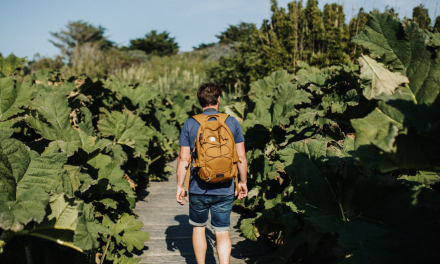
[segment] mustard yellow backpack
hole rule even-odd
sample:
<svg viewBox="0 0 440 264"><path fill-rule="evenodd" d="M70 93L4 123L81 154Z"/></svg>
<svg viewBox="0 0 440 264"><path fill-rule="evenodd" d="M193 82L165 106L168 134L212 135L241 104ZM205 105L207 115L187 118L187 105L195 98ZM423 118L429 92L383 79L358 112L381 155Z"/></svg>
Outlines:
<svg viewBox="0 0 440 264"><path fill-rule="evenodd" d="M200 125L195 142L195 146L188 161L190 164L187 171L186 182L186 190L188 192L190 176L190 167L194 152L196 152L196 156L193 161L193 167L199 177L204 181L208 183L221 183L229 181L237 176L237 163L239 160L233 135L229 128L225 123L225 122L229 115L221 113L208 115L202 114L192 116ZM236 178L235 183L238 188L238 181ZM215 121L207 121L212 118L215 118Z"/></svg>

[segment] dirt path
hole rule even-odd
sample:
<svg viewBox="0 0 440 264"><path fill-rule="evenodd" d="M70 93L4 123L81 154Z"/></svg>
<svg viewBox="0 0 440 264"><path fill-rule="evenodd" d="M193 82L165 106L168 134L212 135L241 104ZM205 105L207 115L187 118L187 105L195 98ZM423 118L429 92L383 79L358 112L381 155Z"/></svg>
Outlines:
<svg viewBox="0 0 440 264"><path fill-rule="evenodd" d="M141 263L196 263L195 257L192 246L192 227L188 222L188 205L182 206L177 203L175 199L176 183L176 176L174 173L167 182L152 182L147 189L139 193L135 211L139 216L139 220L144 221L144 226L142 230L149 232L150 236L150 240L145 243L144 250L139 252L135 255L142 258ZM232 212L231 219L231 229L230 234L232 242L232 252L231 263L253 263L259 259L264 255L270 252L266 245L261 241L253 242L244 238L239 229L241 219L239 214ZM218 263L217 254L215 248L215 236L209 224L206 231L208 244L206 263ZM171 163L175 172L176 161Z"/></svg>

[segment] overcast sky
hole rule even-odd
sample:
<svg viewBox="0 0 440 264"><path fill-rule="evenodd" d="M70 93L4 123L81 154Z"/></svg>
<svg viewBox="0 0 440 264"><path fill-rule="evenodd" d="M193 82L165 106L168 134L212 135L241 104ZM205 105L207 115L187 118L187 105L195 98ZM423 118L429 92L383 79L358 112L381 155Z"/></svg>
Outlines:
<svg viewBox="0 0 440 264"><path fill-rule="evenodd" d="M217 41L215 35L226 29L230 25L238 24L242 21L256 23L259 27L263 19L270 17L270 0L123 0L37 0L1 0L0 7L0 53L6 56L12 53L21 57L27 56L31 60L36 52L50 57L58 53L58 49L49 42L51 32L58 32L70 21L83 20L96 26L101 25L107 29L106 34L110 39L120 45L128 45L130 39L140 38L152 30L167 31L175 38L180 47L180 51L191 51L193 46ZM440 15L440 11L436 7L439 0L344 0L347 21L363 6L366 11L371 11L374 6L382 12L386 5L396 8L401 18L405 16L411 17L413 8L421 3L429 9L431 19L434 20L434 14ZM321 10L326 3L343 3L343 1L319 0L319 6ZM288 0L278 0L279 6L287 7Z"/></svg>

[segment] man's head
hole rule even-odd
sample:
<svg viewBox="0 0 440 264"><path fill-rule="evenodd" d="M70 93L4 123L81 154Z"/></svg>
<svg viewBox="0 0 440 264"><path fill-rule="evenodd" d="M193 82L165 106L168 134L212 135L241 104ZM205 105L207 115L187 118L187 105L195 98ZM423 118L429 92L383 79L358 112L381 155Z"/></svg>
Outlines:
<svg viewBox="0 0 440 264"><path fill-rule="evenodd" d="M221 94L221 90L220 89L216 84L212 83L204 83L199 86L199 87L197 91L197 95L199 102L202 107L203 108L209 106L216 106L219 102L219 98Z"/></svg>

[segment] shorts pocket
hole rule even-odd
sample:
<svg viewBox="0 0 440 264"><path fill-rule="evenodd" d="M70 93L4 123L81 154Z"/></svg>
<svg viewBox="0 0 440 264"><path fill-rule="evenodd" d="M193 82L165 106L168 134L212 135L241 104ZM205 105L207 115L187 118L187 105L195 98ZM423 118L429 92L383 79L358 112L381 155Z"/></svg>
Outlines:
<svg viewBox="0 0 440 264"><path fill-rule="evenodd" d="M216 203L211 206L211 210L217 212L230 212L232 211L233 195L229 195L227 196L223 196L217 197L218 199Z"/></svg>

